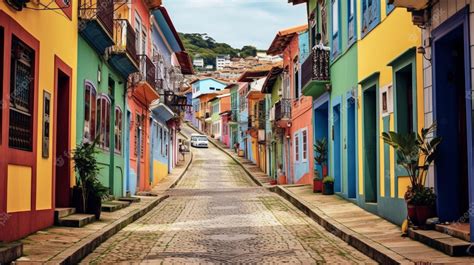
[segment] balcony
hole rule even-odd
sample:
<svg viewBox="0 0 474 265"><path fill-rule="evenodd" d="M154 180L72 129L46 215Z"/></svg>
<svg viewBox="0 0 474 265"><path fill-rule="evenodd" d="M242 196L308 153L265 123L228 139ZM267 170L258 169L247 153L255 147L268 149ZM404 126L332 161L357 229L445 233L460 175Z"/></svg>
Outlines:
<svg viewBox="0 0 474 265"><path fill-rule="evenodd" d="M150 87L156 91L158 91L156 84L156 78L155 80L156 74L156 70L155 66L151 60L147 55L138 55L140 64L140 71L138 74L137 72L138 76L140 82L146 82Z"/></svg>
<svg viewBox="0 0 474 265"><path fill-rule="evenodd" d="M330 64L329 60L330 56L330 51L319 49L313 49L311 53L305 61L302 66L302 76L303 94L307 96L311 96L315 99L323 94L328 91L330 80Z"/></svg>
<svg viewBox="0 0 474 265"><path fill-rule="evenodd" d="M430 1L428 0L389 0L388 2L389 4L393 4L395 7L399 7L406 8L410 10L420 10L426 8L429 4Z"/></svg>
<svg viewBox="0 0 474 265"><path fill-rule="evenodd" d="M276 103L275 106L275 121L288 120L292 119L291 118L291 99L282 99Z"/></svg>
<svg viewBox="0 0 474 265"><path fill-rule="evenodd" d="M79 11L79 22L78 29L81 36L102 56L105 52L106 48L111 46L114 44L113 33L113 25L114 1L110 0L84 0L80 2Z"/></svg>
<svg viewBox="0 0 474 265"><path fill-rule="evenodd" d="M109 62L125 79L131 74L139 71L139 62L135 47L136 39L135 33L132 27L128 21L124 19L115 19L113 25L113 31L114 41L115 45L110 48L110 55Z"/></svg>
<svg viewBox="0 0 474 265"><path fill-rule="evenodd" d="M232 109L231 112L230 121L228 122L232 125L233 124L238 124L239 120L239 113L237 109Z"/></svg>

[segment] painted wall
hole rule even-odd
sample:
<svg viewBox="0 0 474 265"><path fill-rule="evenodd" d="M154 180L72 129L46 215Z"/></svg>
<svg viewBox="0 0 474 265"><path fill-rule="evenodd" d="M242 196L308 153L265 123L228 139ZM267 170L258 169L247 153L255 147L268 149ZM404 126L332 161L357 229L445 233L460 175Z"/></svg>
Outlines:
<svg viewBox="0 0 474 265"><path fill-rule="evenodd" d="M371 76L375 77L377 86L377 104L379 104L379 89L393 83L393 70L388 64L412 48L421 45L421 30L412 24L410 14L404 9L396 9L387 15L386 1L379 1L381 15L379 24L363 37L359 36L358 47L358 76L359 82L365 80ZM377 143L377 205L376 209L366 204L364 198L364 170L363 159L359 159L358 170L358 186L359 204L367 209L376 211L380 215L396 223L401 223L406 215L403 199L401 198L399 189L406 189L406 178L395 174L395 156L393 148L387 148L380 137ZM422 56L417 54L414 69L416 76L414 84L416 88L416 112L418 129L424 125L423 109L422 61ZM357 109L358 117L358 157L364 157L363 142L363 119L362 110L364 103L361 90L366 87L360 87L357 101L361 103ZM376 135L380 135L382 131L395 131L393 112L385 119L377 112L377 130ZM358 7L358 18L360 22L361 14L360 7ZM383 49L378 48L383 43ZM358 30L360 34L360 23Z"/></svg>
<svg viewBox="0 0 474 265"><path fill-rule="evenodd" d="M33 112L37 114L34 120L33 151L28 154L31 163L25 164L26 158L23 154L10 152L6 145L0 146L1 153L6 154L0 163L0 213L7 213L9 217L5 224L0 227L0 241L8 241L15 240L53 224L53 210L55 206L53 184L55 180L53 176L53 168L55 164L52 150L54 146L53 135L51 135L48 144L50 152L48 158L42 158L42 154L43 102L43 93L48 91L51 95L51 110L52 118L58 111L54 108L55 92L55 55L71 70L70 83L70 128L69 133L70 147L75 146L75 139L76 125L74 117L76 116L76 83L78 26L77 15L78 1L71 1L71 19L61 11L55 12L40 12L26 8L20 12L15 12L7 6L5 1L0 3L0 24L4 29L5 37L1 41L10 41L12 32L20 37L27 36L37 45L34 87L35 95ZM2 143L8 143L8 125L4 116L2 126L4 130ZM3 66L10 65L10 52L5 50ZM3 88L9 88L10 78L3 78ZM71 168L70 181L71 187L74 183L75 178ZM52 121L49 128L52 133L55 125ZM4 89L4 99L8 94L9 89ZM49 6L53 8L59 8L54 2ZM10 48L10 42L4 46ZM4 67L5 72L8 67ZM8 115L7 111L3 115Z"/></svg>
<svg viewBox="0 0 474 265"><path fill-rule="evenodd" d="M199 97L204 94L218 92L224 89L227 85L224 83L215 79L210 78L206 78L198 81L192 84L193 92L193 98L195 98Z"/></svg>
<svg viewBox="0 0 474 265"><path fill-rule="evenodd" d="M122 133L121 137L123 146L124 141L125 121L125 114L123 111L125 108L125 85L126 81L123 78L116 74L112 67L109 66L82 37L79 37L78 50L78 68L77 73L78 77L77 98L77 117L76 144L82 143L84 132L84 117L85 83L88 82L94 86L98 95L103 94L107 95L111 101L110 131L110 149L101 149L97 157L100 168L99 178L102 184L111 188L114 196L121 196L123 193L124 167L124 161L123 150L120 152L114 152L115 144L115 108L117 107L122 111ZM109 93L108 78L114 79L115 85L115 89L112 96ZM97 69L101 68L101 81L99 84Z"/></svg>

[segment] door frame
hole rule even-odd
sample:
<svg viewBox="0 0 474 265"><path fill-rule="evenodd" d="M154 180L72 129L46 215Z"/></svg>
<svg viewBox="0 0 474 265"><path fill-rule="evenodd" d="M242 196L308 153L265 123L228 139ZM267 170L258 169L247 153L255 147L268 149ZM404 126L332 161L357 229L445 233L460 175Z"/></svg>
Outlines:
<svg viewBox="0 0 474 265"><path fill-rule="evenodd" d="M54 63L54 102L54 110L53 135L52 133L53 139L52 157L54 160L52 164L53 180L53 208L56 208L56 160L56 154L57 138L56 131L57 133L58 113L58 92L59 94L58 81L59 71L69 76L69 100L68 104L69 110L69 115L67 133L70 137L71 136L72 98L72 84L73 72L71 67L70 67L55 54ZM69 179L71 179L71 165L70 156L64 157L65 164L63 165L69 167ZM69 152L71 149L71 138L70 138L67 145Z"/></svg>
<svg viewBox="0 0 474 265"><path fill-rule="evenodd" d="M432 83L433 91L432 101L433 103L433 118L437 118L437 108L436 95L437 91L436 78L436 43L454 30L461 26L463 27L464 49L465 92L470 91L472 94L466 94L466 131L467 143L468 181L468 193L469 201L468 205L472 205L474 194L474 183L473 142L472 115L471 108L472 104L471 99L473 98L472 91L471 78L470 43L469 20L469 5L452 16L431 32L432 42L432 63L431 61L433 81ZM474 211L469 211L470 219L470 231L474 231ZM470 240L474 242L474 233L470 233ZM436 166L434 172L436 184L437 175ZM470 90L466 90L467 87Z"/></svg>

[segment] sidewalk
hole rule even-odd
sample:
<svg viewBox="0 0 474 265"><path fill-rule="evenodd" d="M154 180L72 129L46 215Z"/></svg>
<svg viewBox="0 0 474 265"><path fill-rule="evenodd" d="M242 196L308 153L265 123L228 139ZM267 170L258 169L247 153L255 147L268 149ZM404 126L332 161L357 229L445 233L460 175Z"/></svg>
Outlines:
<svg viewBox="0 0 474 265"><path fill-rule="evenodd" d="M96 248L103 242L115 234L127 225L133 222L147 213L169 196L164 193L169 189L172 188L177 184L188 168L192 160L192 153L186 155L187 160L179 162L178 166L161 182L151 191L155 194L151 197L145 196L137 196L141 201L130 204L129 206L115 212L102 212L100 220L81 228L59 227L54 226L35 233L21 240L23 244L23 256L16 261L17 264L30 263L66 264L77 263Z"/></svg>
<svg viewBox="0 0 474 265"><path fill-rule="evenodd" d="M247 159L239 157L235 152L216 140L210 139L211 143L227 154L240 165L258 185L265 187L285 198L311 218L326 229L363 253L380 263L385 264L442 264L451 263L474 264L474 258L468 257L452 257L419 242L406 237L401 237L400 227L378 216L364 210L355 204L336 195L328 196L313 193L311 185L283 185L273 186L269 183L271 178L260 170L257 166Z"/></svg>

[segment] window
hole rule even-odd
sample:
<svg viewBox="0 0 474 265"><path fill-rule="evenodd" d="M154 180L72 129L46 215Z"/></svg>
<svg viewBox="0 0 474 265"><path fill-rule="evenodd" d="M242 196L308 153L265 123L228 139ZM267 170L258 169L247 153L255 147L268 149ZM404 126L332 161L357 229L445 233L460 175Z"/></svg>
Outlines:
<svg viewBox="0 0 474 265"><path fill-rule="evenodd" d="M135 43L136 41L135 46L138 54L142 53L141 52L140 47L141 49L141 32L142 24L140 16L139 17L138 13L135 13L135 37L136 35Z"/></svg>
<svg viewBox="0 0 474 265"><path fill-rule="evenodd" d="M146 126L145 121L146 123L145 116L146 115L142 115L141 118L141 128L140 133L141 131L140 140L140 155L142 159L144 157L145 147L145 137L144 137L146 129L145 126Z"/></svg>
<svg viewBox="0 0 474 265"><path fill-rule="evenodd" d="M294 98L296 99L300 97L299 78L298 80L299 71L298 67L297 58L295 58L294 65L294 73L293 77L294 83L294 92L295 90Z"/></svg>
<svg viewBox="0 0 474 265"><path fill-rule="evenodd" d="M32 137L33 133L33 102L35 54L35 51L13 35L12 42L11 71L9 118L9 147L16 149L27 151L32 151L33 145Z"/></svg>
<svg viewBox="0 0 474 265"><path fill-rule="evenodd" d="M115 110L115 126L114 130L115 140L115 151L119 153L121 153L122 149L122 112L120 108L116 107Z"/></svg>
<svg viewBox="0 0 474 265"><path fill-rule="evenodd" d="M311 48L316 46L318 44L316 40L316 34L318 33L317 24L315 17L317 15L316 8L310 16L309 22L310 30L310 44Z"/></svg>
<svg viewBox="0 0 474 265"><path fill-rule="evenodd" d="M386 2L386 12L388 16L394 9L396 7L392 4L390 4L388 0Z"/></svg>
<svg viewBox="0 0 474 265"><path fill-rule="evenodd" d="M97 127L96 131L99 135L98 146L107 150L110 146L110 121L111 109L110 99L104 95L100 95L97 99Z"/></svg>
<svg viewBox="0 0 474 265"><path fill-rule="evenodd" d="M84 128L83 139L90 141L94 141L96 137L96 131L97 123L96 125L97 111L97 107L96 90L92 83L86 81L85 85L84 116Z"/></svg>
<svg viewBox="0 0 474 265"><path fill-rule="evenodd" d="M362 2L362 21L361 30L363 35L365 35L366 34L376 26L380 19L380 12L379 5L380 1L372 0L361 0Z"/></svg>
<svg viewBox="0 0 474 265"><path fill-rule="evenodd" d="M339 0L331 0L332 2L332 46L333 50L332 54L334 55L338 54L340 48L339 43Z"/></svg>
<svg viewBox="0 0 474 265"><path fill-rule="evenodd" d="M138 154L139 144L140 126L141 121L141 117L137 112L135 120L135 135L134 140L135 148L134 153L137 158Z"/></svg>
<svg viewBox="0 0 474 265"><path fill-rule="evenodd" d="M160 147L160 154L163 155L163 130L161 126L159 129Z"/></svg>
<svg viewBox="0 0 474 265"><path fill-rule="evenodd" d="M348 2L348 44L350 45L355 42L356 38L356 33L355 35L356 30L356 26L355 9L355 0L347 0Z"/></svg>
<svg viewBox="0 0 474 265"><path fill-rule="evenodd" d="M299 135L297 134L295 134L294 137L295 154L295 162L299 162L300 157L299 156L299 151L300 153L299 146Z"/></svg>
<svg viewBox="0 0 474 265"><path fill-rule="evenodd" d="M306 130L302 130L302 157L303 161L307 161L308 157L308 151L307 134L307 130L305 129Z"/></svg>
<svg viewBox="0 0 474 265"><path fill-rule="evenodd" d="M141 44L141 54L146 54L147 52L147 37L146 28L144 27L142 27L142 31Z"/></svg>
<svg viewBox="0 0 474 265"><path fill-rule="evenodd" d="M211 87L208 89L212 90L215 90L215 87Z"/></svg>

